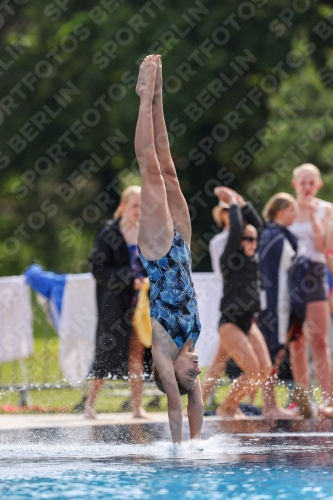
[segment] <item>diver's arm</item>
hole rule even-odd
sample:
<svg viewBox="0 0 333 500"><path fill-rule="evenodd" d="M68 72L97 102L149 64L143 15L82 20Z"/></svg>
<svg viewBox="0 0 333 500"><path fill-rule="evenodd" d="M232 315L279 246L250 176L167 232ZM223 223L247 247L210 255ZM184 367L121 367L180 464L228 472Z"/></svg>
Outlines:
<svg viewBox="0 0 333 500"><path fill-rule="evenodd" d="M188 395L188 403L187 408L188 418L190 430L190 435L191 439L200 438L203 419L204 405L202 395L201 386L199 378L197 378L195 385L192 391Z"/></svg>
<svg viewBox="0 0 333 500"><path fill-rule="evenodd" d="M172 437L173 443L180 443L182 440L182 405L180 396L178 391L179 401L177 398L174 400L168 397L168 412L169 424Z"/></svg>
<svg viewBox="0 0 333 500"><path fill-rule="evenodd" d="M170 428L173 442L179 444L182 440L182 403L176 378L173 363L172 357L164 353L161 346L156 347L153 343L153 349L152 351L154 364L158 372L166 394L168 403L168 415Z"/></svg>
<svg viewBox="0 0 333 500"><path fill-rule="evenodd" d="M169 424L173 442L176 443L180 443L182 440L182 421L183 417L182 412L182 402L178 386L176 379L174 370L172 364L172 370L168 373L164 372L162 377L160 373L161 380L167 396L168 408L168 412Z"/></svg>

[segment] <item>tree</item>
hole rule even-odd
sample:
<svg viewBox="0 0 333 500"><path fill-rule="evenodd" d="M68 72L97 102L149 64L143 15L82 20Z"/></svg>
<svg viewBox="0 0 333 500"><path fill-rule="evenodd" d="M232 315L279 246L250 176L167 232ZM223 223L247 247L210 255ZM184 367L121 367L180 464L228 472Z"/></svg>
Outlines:
<svg viewBox="0 0 333 500"><path fill-rule="evenodd" d="M166 117L174 158L183 190L190 207L193 226L193 261L196 270L208 270L207 241L214 232L210 211L216 201L212 193L215 184L224 183L244 193L258 172L262 175L263 163L257 162L253 138L266 127L271 105L276 97L282 106L294 106L288 99L281 104L281 86L289 73L298 89L298 51L308 53L319 67L323 66L332 44L327 9L321 2L311 5L307 2L282 5L274 0L218 4L212 1L187 0L183 2L152 0L140 6L134 1L100 1L93 7L89 1L47 3L37 0L2 9L1 79L3 96L0 102L1 147L0 164L2 182L0 187L4 208L0 216L1 239L0 260L2 274L20 273L35 259L46 267L63 272L84 272L94 233L105 218L110 218L118 203L120 190L129 183L140 182L133 145L138 102L134 89L139 63L147 52L161 52L164 64ZM308 40L316 46L311 55ZM244 147L249 159L241 160Z"/></svg>
<svg viewBox="0 0 333 500"><path fill-rule="evenodd" d="M281 84L279 91L273 95L269 101L269 117L261 151L256 160L257 170L257 177L247 188L247 193L250 199L260 207L276 192L281 191L292 192L291 181L293 168L305 162L314 163L322 172L324 184L320 195L329 201L333 201L333 89L329 87L333 74L325 67L317 69L311 59L307 56L297 74L292 75Z"/></svg>

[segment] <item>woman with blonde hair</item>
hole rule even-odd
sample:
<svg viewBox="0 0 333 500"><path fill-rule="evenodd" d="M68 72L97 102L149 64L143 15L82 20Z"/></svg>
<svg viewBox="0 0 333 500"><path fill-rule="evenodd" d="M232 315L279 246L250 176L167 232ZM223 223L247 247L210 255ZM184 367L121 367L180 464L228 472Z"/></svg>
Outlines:
<svg viewBox="0 0 333 500"><path fill-rule="evenodd" d="M266 222L265 228L262 234L258 249L261 280L261 309L258 319L258 326L264 337L273 363L274 364L278 354L286 342L291 320L291 308L288 281L288 272L295 260L297 252L297 238L286 228L292 224L296 217L296 199L289 194L281 192L276 194L269 199L263 211L263 216ZM264 387L264 404L263 413L267 416L274 418L289 418L293 415L287 410L277 407L274 394L277 374L273 372Z"/></svg>
<svg viewBox="0 0 333 500"><path fill-rule="evenodd" d="M91 381L88 395L85 405L85 418L95 418L95 411L94 406L96 398L104 383L105 379L116 378L129 378L133 416L144 418L148 416L141 406L141 402L143 382L143 361L144 349L132 324L132 319L142 281L146 274L139 256L137 244L141 188L135 185L127 187L122 193L119 206L114 215L114 219L107 222L105 226L98 231L90 258L90 269L96 280L96 288L98 315L98 322L96 336L96 354L90 375Z"/></svg>
<svg viewBox="0 0 333 500"><path fill-rule="evenodd" d="M294 169L292 184L296 192L297 206L297 216L294 222L290 227L290 231L299 239L299 253L309 258L309 266L304 286L306 309L306 323L308 338L313 356L315 373L321 389L324 405L329 406L331 402L331 357L328 342L329 315L328 294L325 265L326 235L328 227L333 215L332 205L316 197L317 193L323 184L319 169L314 165L307 163ZM291 350L291 360L298 368L295 374L296 381L309 390L309 381L306 336L302 335L299 339L292 343Z"/></svg>

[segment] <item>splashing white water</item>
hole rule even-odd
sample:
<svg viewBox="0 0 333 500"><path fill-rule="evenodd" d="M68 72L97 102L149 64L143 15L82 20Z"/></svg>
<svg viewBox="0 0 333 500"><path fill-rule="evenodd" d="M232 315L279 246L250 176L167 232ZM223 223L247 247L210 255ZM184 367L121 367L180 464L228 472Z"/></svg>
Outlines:
<svg viewBox="0 0 333 500"><path fill-rule="evenodd" d="M207 439L186 441L174 446L170 441L157 441L147 444L121 444L88 442L84 444L76 443L34 443L13 442L9 444L2 443L0 450L0 464L7 460L23 459L46 460L58 459L69 460L92 459L96 460L111 459L122 459L140 457L153 460L161 460L178 459L191 461L200 460L220 460L224 458L230 463L240 455L249 454L258 455L267 453L282 454L309 451L314 452L323 446L315 442L306 444L296 441L286 442L281 446L280 440L286 437L290 438L290 433L274 436L267 434L252 434L239 436L223 434L217 434ZM318 434L321 438L326 437L325 443L327 450L333 448L333 434ZM315 438L314 434L301 433L294 436L298 437Z"/></svg>

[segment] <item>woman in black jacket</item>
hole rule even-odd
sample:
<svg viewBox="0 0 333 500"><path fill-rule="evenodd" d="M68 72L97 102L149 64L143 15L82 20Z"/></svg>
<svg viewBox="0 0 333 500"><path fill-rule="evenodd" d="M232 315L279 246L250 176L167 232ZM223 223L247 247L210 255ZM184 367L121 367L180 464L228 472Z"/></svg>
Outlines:
<svg viewBox="0 0 333 500"><path fill-rule="evenodd" d="M134 417L147 417L146 413L141 406L143 363L144 348L132 326L132 318L136 303L137 296L143 278L146 274L139 257L137 246L138 224L141 188L137 186L130 186L123 191L121 198L121 202L112 220L108 221L104 227L97 233L90 257L90 269L96 281L96 287L98 318L96 337L96 350L94 362L90 375L91 381L88 395L85 406L85 418L95 418L94 402L105 380L109 378L129 378L131 393L131 402Z"/></svg>
<svg viewBox="0 0 333 500"><path fill-rule="evenodd" d="M267 347L263 337L257 326L253 322L254 314L260 311L258 263L255 255L258 242L258 235L264 226L260 217L250 204L245 203L242 197L229 188L222 187L216 189L219 199L229 204L230 230L228 240L220 261L224 284L224 292L220 308L222 314L219 322L220 344L220 349L226 351L242 370L243 374L235 380L227 396L217 410L217 414L223 416L231 416L235 418L245 418L238 405L245 396L249 395L264 383L271 371L272 366ZM246 219L246 225L242 221Z"/></svg>

